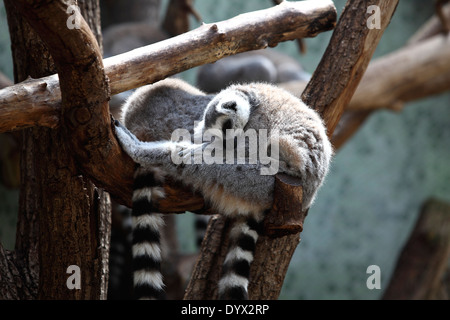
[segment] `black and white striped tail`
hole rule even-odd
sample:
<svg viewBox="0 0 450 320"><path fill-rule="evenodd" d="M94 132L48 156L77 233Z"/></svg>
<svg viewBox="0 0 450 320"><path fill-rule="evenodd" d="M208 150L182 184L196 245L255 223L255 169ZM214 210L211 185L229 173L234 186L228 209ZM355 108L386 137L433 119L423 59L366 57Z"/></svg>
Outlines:
<svg viewBox="0 0 450 320"><path fill-rule="evenodd" d="M161 251L160 232L163 226L163 219L160 214L154 213L153 202L157 199L163 197L163 190L161 186L161 181L158 176L154 171L145 171L138 167L135 174L133 190L132 209L132 248L133 270L134 294L137 299L165 299L164 286L161 271Z"/></svg>
<svg viewBox="0 0 450 320"><path fill-rule="evenodd" d="M251 217L246 220L242 220L236 221L230 233L230 245L223 266L222 276L219 282L219 299L226 300L243 300L248 299L248 287L251 264L254 258L256 243L260 233L262 222Z"/></svg>

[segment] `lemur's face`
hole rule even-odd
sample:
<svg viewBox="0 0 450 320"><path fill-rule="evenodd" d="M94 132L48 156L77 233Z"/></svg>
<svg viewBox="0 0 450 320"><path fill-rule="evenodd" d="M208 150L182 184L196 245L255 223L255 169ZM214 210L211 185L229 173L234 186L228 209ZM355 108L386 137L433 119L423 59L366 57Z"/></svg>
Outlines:
<svg viewBox="0 0 450 320"><path fill-rule="evenodd" d="M248 96L241 91L233 89L227 89L222 91L210 102L205 111L203 120L204 124L204 130L216 129L223 133L224 138L227 129L235 129L233 130L241 129L243 130L248 121L251 110L251 103Z"/></svg>

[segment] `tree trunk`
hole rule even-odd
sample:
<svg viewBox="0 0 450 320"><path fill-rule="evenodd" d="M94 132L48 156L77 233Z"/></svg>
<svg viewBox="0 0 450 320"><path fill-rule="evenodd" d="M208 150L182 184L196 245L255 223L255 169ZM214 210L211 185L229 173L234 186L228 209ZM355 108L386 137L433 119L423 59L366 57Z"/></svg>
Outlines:
<svg viewBox="0 0 450 320"><path fill-rule="evenodd" d="M62 129L33 128L24 131L22 147L20 205L16 244L17 263L26 267L30 275L26 277L26 284L31 287L29 296L17 295L16 298L67 299L97 299L106 298L110 207L108 194L94 186L91 181L82 175L62 133ZM24 81L30 74L33 78L45 76L56 72L52 60L45 46L34 31L30 27L16 7L15 1L6 0L5 4L7 11L12 43L16 82ZM99 22L98 0L80 2L82 13L91 24L91 30L100 31ZM71 274L65 273L70 265L77 265L81 272L81 288L69 290L66 282Z"/></svg>

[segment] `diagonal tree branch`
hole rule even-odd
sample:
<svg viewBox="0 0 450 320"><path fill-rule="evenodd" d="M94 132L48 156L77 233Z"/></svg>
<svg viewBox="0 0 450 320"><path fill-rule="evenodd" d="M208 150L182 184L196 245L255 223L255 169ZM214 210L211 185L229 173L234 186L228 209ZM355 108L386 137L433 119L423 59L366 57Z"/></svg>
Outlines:
<svg viewBox="0 0 450 320"><path fill-rule="evenodd" d="M394 110L400 110L405 103L414 99L423 98L450 90L450 72L448 60L450 46L449 35L444 34L439 18L435 14L408 40L407 46L374 61L369 66L355 94L347 107L347 111L338 128L333 134L333 144L338 150L353 135L371 114L380 108L388 108ZM446 5L446 19L450 21L450 5ZM373 92L377 92L375 100L367 98L373 96ZM393 69L397 70L393 79L391 73ZM360 110L362 105L369 109ZM435 73L430 75L430 70ZM372 104L366 102L372 100ZM426 82L421 81L426 78ZM400 73L399 68L403 69Z"/></svg>
<svg viewBox="0 0 450 320"><path fill-rule="evenodd" d="M385 29L389 23L398 3L398 0L383 0L373 1L357 0L348 1L339 21L345 21L346 30L338 31L337 27L323 57L301 97L305 103L313 107L322 115L328 129L328 135L331 137L345 108L350 101L368 65ZM370 16L367 12L368 6L377 6L380 11L380 29L369 29L366 22ZM336 63L336 57L339 57L339 64Z"/></svg>

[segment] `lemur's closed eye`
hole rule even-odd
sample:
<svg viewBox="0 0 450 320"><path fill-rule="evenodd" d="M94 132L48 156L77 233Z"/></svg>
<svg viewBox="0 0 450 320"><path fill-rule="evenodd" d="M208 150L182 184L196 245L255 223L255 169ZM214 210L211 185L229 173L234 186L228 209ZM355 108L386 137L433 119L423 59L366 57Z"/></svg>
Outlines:
<svg viewBox="0 0 450 320"><path fill-rule="evenodd" d="M206 201L210 202L216 211L233 221L230 237L230 245L225 258L218 287L219 297L223 299L246 299L251 264L264 213L273 205L274 173L262 174L262 170L271 164L259 158L254 162L237 163L224 158L219 162L197 161L193 152L188 154L190 161L182 166L173 162L172 151L181 146L185 150L202 150L195 142L191 144L171 141L171 132L176 129L184 128L199 135L212 128L221 130L234 129L254 130L259 136L263 133L267 135L267 144L256 143L257 148L261 145L270 146L269 158L280 164L277 171L300 178L303 188L303 211L310 207L328 171L332 153L332 148L322 121L318 114L288 92L269 84L253 83L242 85L233 85L213 96L208 96L180 80L168 79L140 89L132 95L123 108L123 121L127 128L120 125L116 127L116 134L123 148L139 166L135 176L136 183L133 195L133 263L135 292L139 298L160 298L163 294L163 283L161 273L161 249L159 238L162 220L152 209L152 203L163 196L162 182L165 175L203 194ZM152 137L153 142L141 142L130 132L136 132ZM255 144L247 143L243 154L250 156ZM167 122L154 120L167 117ZM265 152L258 150L258 156ZM233 111L225 113L222 109ZM193 128L194 120L198 125ZM279 149L271 149L276 145Z"/></svg>
<svg viewBox="0 0 450 320"><path fill-rule="evenodd" d="M229 119L225 121L222 125L223 138L224 137L226 137L226 131L227 129L231 129L233 128L233 124L231 119Z"/></svg>

